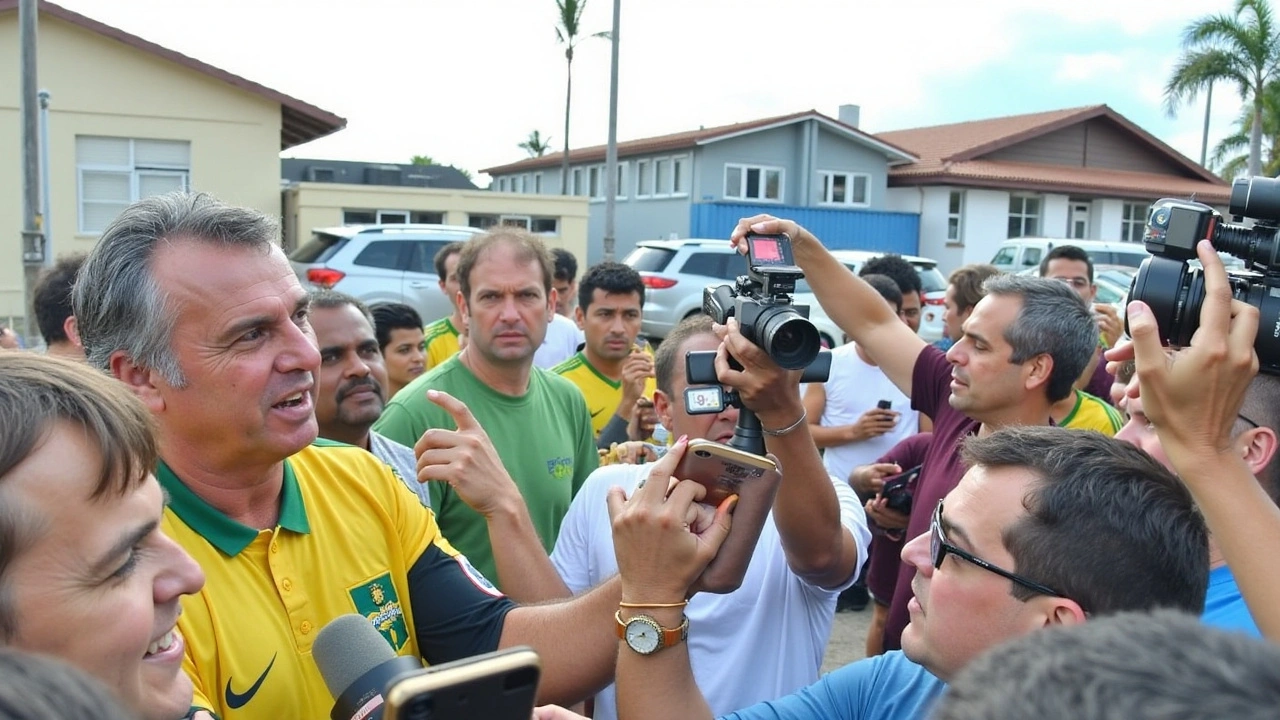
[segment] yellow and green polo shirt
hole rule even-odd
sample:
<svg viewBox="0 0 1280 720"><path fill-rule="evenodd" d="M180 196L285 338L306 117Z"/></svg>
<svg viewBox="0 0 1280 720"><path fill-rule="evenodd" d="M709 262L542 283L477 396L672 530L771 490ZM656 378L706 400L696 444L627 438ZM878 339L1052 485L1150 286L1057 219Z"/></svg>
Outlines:
<svg viewBox="0 0 1280 720"><path fill-rule="evenodd" d="M156 474L170 497L162 529L193 556L208 578L202 592L183 598L179 628L186 642L184 669L196 687L192 706L214 712L222 720L291 718L325 720L334 704L310 651L317 634L331 619L354 612L367 617L397 654L422 657L437 662L495 649L506 610L513 606L441 536L432 513L378 459L356 447L320 440L284 461L279 519L276 527L258 531L233 520L190 491L163 461ZM410 571L429 567L432 587L429 598L415 600L420 612L430 617L414 619ZM481 617L483 630L454 630ZM434 644L431 648L419 647L424 636Z"/></svg>
<svg viewBox="0 0 1280 720"><path fill-rule="evenodd" d="M1110 404L1095 396L1079 390L1075 390L1075 405L1068 414L1058 425L1065 428L1095 430L1113 437L1123 426L1125 422L1123 416Z"/></svg>
<svg viewBox="0 0 1280 720"><path fill-rule="evenodd" d="M426 353L425 369L429 370L456 354L460 351L459 331L452 323L450 317L445 317L428 324L424 329L424 338Z"/></svg>
<svg viewBox="0 0 1280 720"><path fill-rule="evenodd" d="M580 352L550 369L552 372L566 378L581 390L588 406L594 435L598 437L617 410L622 397L621 381L613 381L595 368L586 357L584 352ZM651 377L646 380L643 396L652 400L656 387L656 380Z"/></svg>

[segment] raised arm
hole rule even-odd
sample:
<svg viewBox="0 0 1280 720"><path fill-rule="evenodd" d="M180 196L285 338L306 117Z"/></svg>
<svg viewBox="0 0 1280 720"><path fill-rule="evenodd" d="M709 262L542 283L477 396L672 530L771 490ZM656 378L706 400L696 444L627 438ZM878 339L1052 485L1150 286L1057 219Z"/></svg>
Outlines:
<svg viewBox="0 0 1280 720"><path fill-rule="evenodd" d="M916 359L926 343L901 321L875 289L853 274L828 251L817 238L793 221L778 219L768 215L759 215L740 220L731 237L731 242L743 252L747 233L784 233L791 237L795 262L803 271L820 304L832 320L875 361L890 379L906 396L911 396L912 374Z"/></svg>

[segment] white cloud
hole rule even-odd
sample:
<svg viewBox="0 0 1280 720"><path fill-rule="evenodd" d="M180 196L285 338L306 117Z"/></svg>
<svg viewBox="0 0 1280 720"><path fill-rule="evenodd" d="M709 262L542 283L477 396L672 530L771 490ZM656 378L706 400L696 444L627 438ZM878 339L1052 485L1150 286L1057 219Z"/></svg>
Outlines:
<svg viewBox="0 0 1280 720"><path fill-rule="evenodd" d="M1082 82L1096 79L1125 70L1128 64L1125 58L1115 52L1098 52L1087 54L1070 54L1062 57L1054 74L1054 80L1061 82Z"/></svg>

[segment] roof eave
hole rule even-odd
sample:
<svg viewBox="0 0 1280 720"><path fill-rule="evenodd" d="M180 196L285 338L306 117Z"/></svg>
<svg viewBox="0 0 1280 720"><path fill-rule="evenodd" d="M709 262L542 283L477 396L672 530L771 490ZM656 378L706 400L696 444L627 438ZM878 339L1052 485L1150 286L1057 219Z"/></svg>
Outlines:
<svg viewBox="0 0 1280 720"><path fill-rule="evenodd" d="M1152 193L1113 187L1093 185L1081 183L1015 180L953 175L943 172L890 176L888 187L910 187L924 185L948 185L971 188L1064 193L1077 193L1099 196L1138 199L1151 199ZM1227 202L1230 190L1225 187L1220 195L1211 193L1197 193L1197 198L1213 198L1212 202Z"/></svg>

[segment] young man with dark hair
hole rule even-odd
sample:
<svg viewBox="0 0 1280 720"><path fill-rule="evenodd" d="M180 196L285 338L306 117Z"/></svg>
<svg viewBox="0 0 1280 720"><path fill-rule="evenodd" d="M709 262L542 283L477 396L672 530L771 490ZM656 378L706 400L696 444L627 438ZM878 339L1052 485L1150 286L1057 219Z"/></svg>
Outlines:
<svg viewBox="0 0 1280 720"><path fill-rule="evenodd" d="M1076 387L1098 398L1109 398L1109 389L1114 379L1107 371L1105 361L1101 359L1101 353L1106 349L1115 345L1122 335L1123 327L1117 312L1112 306L1101 303L1094 303L1097 288L1094 282L1094 268L1092 260L1083 249L1072 245L1059 245L1052 248L1042 260L1039 269L1040 276L1061 281L1073 288L1092 308L1099 328L1100 344L1097 357L1089 365L1076 383Z"/></svg>
<svg viewBox="0 0 1280 720"><path fill-rule="evenodd" d="M636 347L641 326L645 289L640 274L628 265L605 261L590 268L581 280L575 317L586 338L583 350L550 370L576 385L586 398L598 447L608 449L612 443L647 439L651 434L656 418L652 416L652 403L655 386L653 360L648 347Z"/></svg>
<svg viewBox="0 0 1280 720"><path fill-rule="evenodd" d="M551 315L544 340L535 353L534 364L538 367L549 370L574 356L585 341L584 333L575 319L574 308L578 293L576 279L578 266L577 261L571 252L562 248L552 248L551 252L554 262L552 285L556 302L556 312Z"/></svg>
<svg viewBox="0 0 1280 720"><path fill-rule="evenodd" d="M438 278L438 283L441 291L449 300L450 305L453 309L451 315L435 320L423 329L426 351L425 369L429 370L456 354L460 348L460 336L466 329L459 303L458 293L459 287L457 268L460 254L465 246L464 242L452 242L437 251L433 261Z"/></svg>
<svg viewBox="0 0 1280 720"><path fill-rule="evenodd" d="M903 297L899 316L913 332L918 332L921 322L921 311L923 303L923 286L917 270L899 254L891 253L868 260L859 271L860 277L875 274L889 277L896 283Z"/></svg>
<svg viewBox="0 0 1280 720"><path fill-rule="evenodd" d="M556 291L557 296L556 309L557 314L572 319L575 302L578 298L577 284L578 264L577 260L573 253L563 248L553 248L551 251L554 263L553 280L553 287Z"/></svg>
<svg viewBox="0 0 1280 720"><path fill-rule="evenodd" d="M389 400L404 387L425 372L426 344L421 317L413 307L402 303L383 303L370 308L375 326L376 338L386 366L388 379L386 396Z"/></svg>
<svg viewBox="0 0 1280 720"><path fill-rule="evenodd" d="M961 337L963 325L985 293L983 285L988 278L1000 273L997 268L988 264L969 264L956 269L948 276L948 285L944 299L944 310L942 318L945 344L935 343L944 352Z"/></svg>
<svg viewBox="0 0 1280 720"><path fill-rule="evenodd" d="M79 253L62 257L50 268L43 273L34 290L33 303L38 325L45 342L48 354L84 362L84 352L80 342L71 305L72 290L78 272L86 256Z"/></svg>

